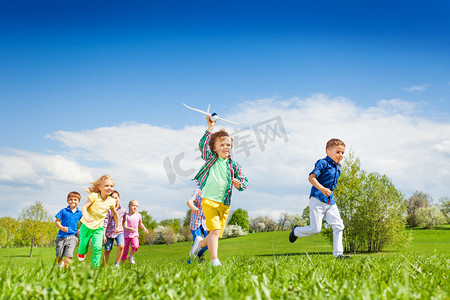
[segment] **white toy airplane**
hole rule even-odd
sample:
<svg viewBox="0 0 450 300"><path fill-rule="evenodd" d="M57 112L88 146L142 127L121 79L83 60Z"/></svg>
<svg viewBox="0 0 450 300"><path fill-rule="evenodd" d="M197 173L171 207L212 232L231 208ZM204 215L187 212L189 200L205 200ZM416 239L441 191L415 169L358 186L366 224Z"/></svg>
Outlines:
<svg viewBox="0 0 450 300"><path fill-rule="evenodd" d="M216 113L211 113L209 112L210 108L210 105L208 105L208 109L206 112L195 108L190 107L183 103L184 106L190 109L201 113L205 115L210 116L210 120L213 122L217 121L218 119L232 124L238 125L238 123L233 122L219 117Z"/></svg>

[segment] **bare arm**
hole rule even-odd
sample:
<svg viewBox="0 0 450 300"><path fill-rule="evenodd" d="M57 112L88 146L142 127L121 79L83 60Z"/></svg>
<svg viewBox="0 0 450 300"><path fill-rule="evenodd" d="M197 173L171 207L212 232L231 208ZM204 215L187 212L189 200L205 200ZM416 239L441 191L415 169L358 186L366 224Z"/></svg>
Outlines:
<svg viewBox="0 0 450 300"><path fill-rule="evenodd" d="M62 226L61 221L58 217L57 219L56 217L55 224L60 230L64 232L68 232L68 227L66 227Z"/></svg>
<svg viewBox="0 0 450 300"><path fill-rule="evenodd" d="M130 227L127 226L127 221L125 221L127 220L123 221L123 226L124 230L134 232L136 231L134 228Z"/></svg>
<svg viewBox="0 0 450 300"><path fill-rule="evenodd" d="M310 174L308 178L309 182L326 196L328 197L331 196L332 192L332 191L327 188L326 188L322 185L321 185L317 179L315 174Z"/></svg>
<svg viewBox="0 0 450 300"><path fill-rule="evenodd" d="M139 221L139 227L144 230L146 234L148 234L148 230L146 228L141 221L140 223Z"/></svg>
<svg viewBox="0 0 450 300"><path fill-rule="evenodd" d="M198 209L194 204L193 200L191 199L190 198L187 202L187 206L193 211L191 212L195 212L199 211L199 207Z"/></svg>
<svg viewBox="0 0 450 300"><path fill-rule="evenodd" d="M93 219L88 216L87 212L87 208L91 206L93 202L88 198L86 202L83 206L81 210L82 212L82 214L86 222L91 223L89 222L93 222Z"/></svg>
<svg viewBox="0 0 450 300"><path fill-rule="evenodd" d="M194 203L194 198L195 200L200 192L201 194L201 191L198 187L193 193L190 198L189 198L187 202L187 206L193 211L191 212L198 212L200 209L196 207Z"/></svg>
<svg viewBox="0 0 450 300"><path fill-rule="evenodd" d="M206 120L208 124L208 128L207 131L212 132L215 126L216 121L215 123L215 121L211 121L210 118L210 116L206 116Z"/></svg>

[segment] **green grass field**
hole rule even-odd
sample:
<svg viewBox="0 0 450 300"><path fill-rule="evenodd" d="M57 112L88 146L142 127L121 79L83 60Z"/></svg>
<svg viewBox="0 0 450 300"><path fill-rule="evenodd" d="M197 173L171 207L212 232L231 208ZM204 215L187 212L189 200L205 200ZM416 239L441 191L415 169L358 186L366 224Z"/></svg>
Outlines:
<svg viewBox="0 0 450 300"><path fill-rule="evenodd" d="M60 271L54 264L54 248L34 248L32 258L28 258L29 248L0 249L0 276L1 280L0 299L184 299L188 298L211 299L307 299L315 298L344 299L450 299L450 226L436 230L412 230L412 241L410 247L403 249L388 248L384 253L370 254L358 254L347 260L336 260L331 254L331 247L321 235L299 239L292 245L287 240L289 232L275 232L252 234L239 238L220 240L219 255L224 268L213 268L207 263L186 264L190 243L179 243L171 245L142 246L136 256L137 265L126 264L118 270L111 266L95 270L89 267L90 257L83 263L74 260L69 270Z"/></svg>

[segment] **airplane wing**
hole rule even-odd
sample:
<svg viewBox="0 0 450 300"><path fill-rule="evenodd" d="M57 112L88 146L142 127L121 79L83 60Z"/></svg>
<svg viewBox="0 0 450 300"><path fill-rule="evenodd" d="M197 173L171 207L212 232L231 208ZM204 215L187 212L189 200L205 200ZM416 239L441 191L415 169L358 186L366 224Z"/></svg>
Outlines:
<svg viewBox="0 0 450 300"><path fill-rule="evenodd" d="M184 106L190 109L201 113L208 116L211 116L211 114L207 112L194 108L190 107L183 103Z"/></svg>
<svg viewBox="0 0 450 300"><path fill-rule="evenodd" d="M238 125L238 123L227 120L220 117L219 118L220 120L233 124Z"/></svg>

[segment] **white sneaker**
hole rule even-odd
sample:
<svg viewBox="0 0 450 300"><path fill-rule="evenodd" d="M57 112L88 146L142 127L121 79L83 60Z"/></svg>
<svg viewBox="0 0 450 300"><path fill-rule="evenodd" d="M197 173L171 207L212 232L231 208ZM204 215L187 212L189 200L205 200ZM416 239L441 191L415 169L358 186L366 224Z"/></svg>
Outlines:
<svg viewBox="0 0 450 300"><path fill-rule="evenodd" d="M196 258L198 254L202 248L199 246L199 242L204 239L203 238L199 236L197 236L192 247L190 251L190 258L192 259Z"/></svg>
<svg viewBox="0 0 450 300"><path fill-rule="evenodd" d="M131 264L135 264L135 262L133 256L129 255L128 258L128 259Z"/></svg>
<svg viewBox="0 0 450 300"><path fill-rule="evenodd" d="M120 268L120 266L119 262L115 262L114 265L115 268Z"/></svg>
<svg viewBox="0 0 450 300"><path fill-rule="evenodd" d="M222 265L218 258L214 259L214 260L210 262L210 265L215 267L219 266L223 266Z"/></svg>
<svg viewBox="0 0 450 300"><path fill-rule="evenodd" d="M64 261L59 265L58 263L59 268L63 269L64 267Z"/></svg>
<svg viewBox="0 0 450 300"><path fill-rule="evenodd" d="M86 256L86 254L83 255L79 254L78 253L78 257L77 255L79 262L80 260L80 262L85 260Z"/></svg>

